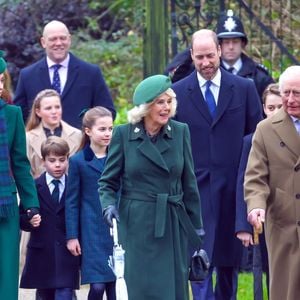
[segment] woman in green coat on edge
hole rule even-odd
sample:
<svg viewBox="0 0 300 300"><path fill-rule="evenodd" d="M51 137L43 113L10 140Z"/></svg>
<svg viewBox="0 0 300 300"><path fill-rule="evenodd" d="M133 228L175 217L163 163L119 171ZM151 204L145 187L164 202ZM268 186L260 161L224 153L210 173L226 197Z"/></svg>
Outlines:
<svg viewBox="0 0 300 300"><path fill-rule="evenodd" d="M38 227L41 219L38 213L39 204L34 183L30 173L30 165L26 155L26 151L25 130L22 116L21 109L12 105L7 105L5 101L1 98L4 82L4 72L6 68L6 63L2 56L2 51L0 51L0 300L18 300L19 255L19 212L17 198L17 189L20 199L20 203L27 211L28 217L31 221L32 226Z"/></svg>
<svg viewBox="0 0 300 300"><path fill-rule="evenodd" d="M176 96L171 88L171 82L169 78L163 75L155 75L145 79L137 86L133 98L134 108L128 112L129 124L119 126L114 129L112 138L104 171L99 182L99 192L105 221L111 226L112 218L119 220L119 234L120 241L125 251L125 280L127 285L129 300L183 300L188 299L188 273L189 257L188 244L199 248L201 241L197 235L195 230L202 230L202 222L199 196L194 171L188 126L170 119L176 114Z"/></svg>

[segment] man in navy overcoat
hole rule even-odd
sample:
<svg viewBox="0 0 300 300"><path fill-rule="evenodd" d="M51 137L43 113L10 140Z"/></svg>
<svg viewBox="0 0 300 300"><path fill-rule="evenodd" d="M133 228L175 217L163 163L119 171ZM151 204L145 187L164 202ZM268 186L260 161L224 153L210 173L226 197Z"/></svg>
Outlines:
<svg viewBox="0 0 300 300"><path fill-rule="evenodd" d="M203 247L208 253L212 264L210 275L204 283L192 284L194 300L203 299L235 299L237 280L237 267L239 266L242 250L240 243L235 236L235 199L237 174L244 136L254 131L262 117L260 101L254 84L251 80L238 77L220 69L220 58L221 52L216 34L209 30L200 30L194 33L192 41L191 56L197 69L187 77L174 84L173 88L177 96L178 104L176 119L188 124L191 132L192 149L198 186L200 192L205 235ZM213 291L211 276L214 267L216 268L217 278L215 293ZM214 106L209 109L207 92L213 95ZM207 85L207 81L211 81L211 86Z"/></svg>
<svg viewBox="0 0 300 300"><path fill-rule="evenodd" d="M14 103L22 108L24 121L26 121L34 99L38 92L44 89L57 88L53 83L53 79L55 66L60 65L58 70L59 76L59 91L61 97L63 112L63 120L75 127L81 128L81 121L79 114L84 110L96 106L103 106L110 110L115 117L115 111L112 99L99 67L95 65L87 63L68 52L71 45L71 36L65 24L58 21L51 21L45 26L41 40L41 43L46 53L46 57L31 65L21 70L15 92Z"/></svg>

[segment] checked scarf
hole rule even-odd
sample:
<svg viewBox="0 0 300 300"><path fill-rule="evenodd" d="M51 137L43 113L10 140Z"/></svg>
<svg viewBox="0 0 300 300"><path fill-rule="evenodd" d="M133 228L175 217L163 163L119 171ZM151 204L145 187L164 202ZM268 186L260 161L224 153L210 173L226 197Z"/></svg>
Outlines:
<svg viewBox="0 0 300 300"><path fill-rule="evenodd" d="M4 111L4 106L7 104L0 98L0 217L6 218L9 217L14 216L14 200L11 189L12 179L11 180L10 161L9 150L7 134L7 129L5 116Z"/></svg>

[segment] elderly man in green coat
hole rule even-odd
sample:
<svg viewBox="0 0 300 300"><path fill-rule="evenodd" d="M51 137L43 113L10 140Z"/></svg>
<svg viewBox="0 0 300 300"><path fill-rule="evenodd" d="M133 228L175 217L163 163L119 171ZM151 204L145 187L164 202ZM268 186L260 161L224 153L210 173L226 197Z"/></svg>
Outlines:
<svg viewBox="0 0 300 300"><path fill-rule="evenodd" d="M40 216L37 214L39 205L33 180L30 174L30 165L26 155L25 130L21 110L13 105L8 105L0 98L0 300L14 300L18 299L19 250L19 212L17 198L17 190L20 197L21 205L27 210L32 226L38 226L40 222ZM6 63L2 56L2 52L0 52L0 96L3 90L4 80L4 72L6 68Z"/></svg>
<svg viewBox="0 0 300 300"><path fill-rule="evenodd" d="M125 278L128 289L129 300L148 300L152 299L171 300L183 300L188 299L188 266L189 262L188 245L199 247L201 242L195 231L202 229L202 221L200 207L200 200L195 177L191 151L189 130L187 125L170 119L175 115L176 107L176 95L170 87L171 83L168 77L161 75L155 75L147 78L138 85L133 96L133 102L135 106L128 114L129 124L118 126L114 131L104 171L100 180L100 199L105 219L110 225L112 217L119 218L120 241L125 250ZM117 209L118 191L120 195L119 205Z"/></svg>

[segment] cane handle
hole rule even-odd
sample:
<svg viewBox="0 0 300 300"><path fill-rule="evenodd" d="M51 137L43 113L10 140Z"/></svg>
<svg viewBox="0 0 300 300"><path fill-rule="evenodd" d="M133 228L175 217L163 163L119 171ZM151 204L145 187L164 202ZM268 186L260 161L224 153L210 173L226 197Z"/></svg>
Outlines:
<svg viewBox="0 0 300 300"><path fill-rule="evenodd" d="M257 245L259 244L259 233L260 235L263 231L262 225L261 222L258 228L254 227L254 244Z"/></svg>

